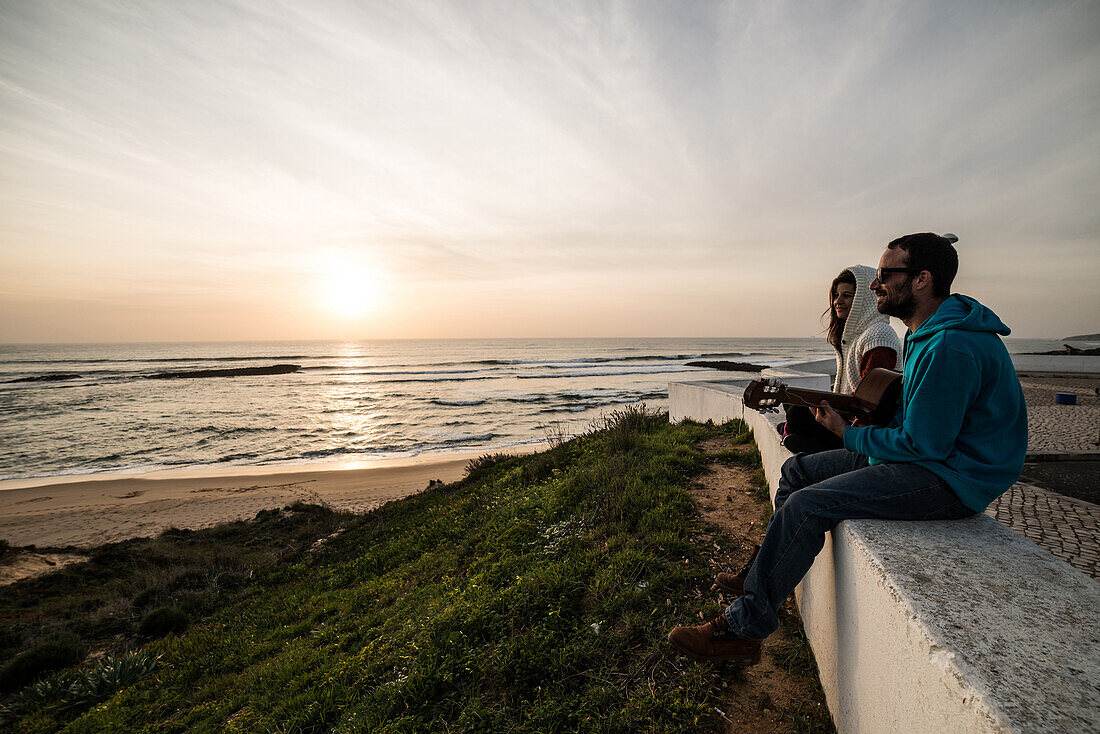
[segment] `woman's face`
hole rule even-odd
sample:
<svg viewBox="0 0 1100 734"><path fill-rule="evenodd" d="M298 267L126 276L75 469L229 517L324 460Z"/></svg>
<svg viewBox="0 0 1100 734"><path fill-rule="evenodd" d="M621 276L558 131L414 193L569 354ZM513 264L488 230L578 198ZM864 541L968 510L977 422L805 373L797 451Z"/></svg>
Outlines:
<svg viewBox="0 0 1100 734"><path fill-rule="evenodd" d="M846 320L851 309L855 293L855 286L848 283L838 283L834 291L833 304L834 311L838 319L842 320Z"/></svg>

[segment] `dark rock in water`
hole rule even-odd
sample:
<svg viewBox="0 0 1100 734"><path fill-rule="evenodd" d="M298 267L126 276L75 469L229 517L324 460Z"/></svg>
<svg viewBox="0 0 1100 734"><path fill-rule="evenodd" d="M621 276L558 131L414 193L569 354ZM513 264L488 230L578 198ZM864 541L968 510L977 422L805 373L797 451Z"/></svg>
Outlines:
<svg viewBox="0 0 1100 734"><path fill-rule="evenodd" d="M301 369L300 365L281 364L271 366L189 371L165 372L149 375L148 379L174 379L220 377L250 376L259 375L273 375L293 373Z"/></svg>
<svg viewBox="0 0 1100 734"><path fill-rule="evenodd" d="M57 374L51 374L20 378L6 381L10 383L39 382L60 381L74 379L78 379L82 377L80 374L59 373Z"/></svg>
<svg viewBox="0 0 1100 734"><path fill-rule="evenodd" d="M728 361L696 361L687 363L686 366L711 368L723 371L733 371L758 372L766 368L766 365L760 365Z"/></svg>

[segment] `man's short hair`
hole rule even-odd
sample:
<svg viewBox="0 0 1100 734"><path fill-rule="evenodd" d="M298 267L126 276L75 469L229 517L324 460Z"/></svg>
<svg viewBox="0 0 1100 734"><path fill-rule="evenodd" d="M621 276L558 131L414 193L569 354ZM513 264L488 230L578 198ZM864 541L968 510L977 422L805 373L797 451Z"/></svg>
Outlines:
<svg viewBox="0 0 1100 734"><path fill-rule="evenodd" d="M947 298L951 292L951 285L958 269L958 255L950 240L934 233L914 233L895 239L888 244L888 249L900 249L907 253L908 266L920 270L927 270L933 277L933 293L936 298Z"/></svg>

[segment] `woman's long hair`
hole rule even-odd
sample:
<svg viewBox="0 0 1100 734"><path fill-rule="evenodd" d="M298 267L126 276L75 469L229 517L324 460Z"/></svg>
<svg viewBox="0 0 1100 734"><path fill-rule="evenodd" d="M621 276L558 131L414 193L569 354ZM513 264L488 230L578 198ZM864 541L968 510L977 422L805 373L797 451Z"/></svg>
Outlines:
<svg viewBox="0 0 1100 734"><path fill-rule="evenodd" d="M857 285L856 279L851 271L845 269L832 281L829 292L829 305L826 311L822 315L823 319L827 313L830 319L827 329L827 341L838 350L846 321L837 317L833 304L835 299L838 285L842 283L851 284L854 289Z"/></svg>

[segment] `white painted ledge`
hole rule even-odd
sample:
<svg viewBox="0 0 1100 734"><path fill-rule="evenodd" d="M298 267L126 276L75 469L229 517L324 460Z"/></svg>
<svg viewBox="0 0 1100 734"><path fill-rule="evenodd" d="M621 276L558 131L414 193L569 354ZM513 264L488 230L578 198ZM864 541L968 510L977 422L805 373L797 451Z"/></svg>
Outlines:
<svg viewBox="0 0 1100 734"><path fill-rule="evenodd" d="M828 536L823 550L795 594L815 654L830 711L840 732L1100 732L1100 584L986 515L965 520L948 522L844 521ZM744 418L753 429L773 497L783 463L789 456L773 426L782 418L744 409L740 398L749 379L670 383L670 421ZM829 377L789 371L787 383L828 390Z"/></svg>
<svg viewBox="0 0 1100 734"><path fill-rule="evenodd" d="M1016 354L1011 357L1017 372L1023 374L1099 375L1100 375L1100 356L1082 355L1038 355Z"/></svg>

